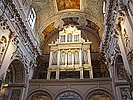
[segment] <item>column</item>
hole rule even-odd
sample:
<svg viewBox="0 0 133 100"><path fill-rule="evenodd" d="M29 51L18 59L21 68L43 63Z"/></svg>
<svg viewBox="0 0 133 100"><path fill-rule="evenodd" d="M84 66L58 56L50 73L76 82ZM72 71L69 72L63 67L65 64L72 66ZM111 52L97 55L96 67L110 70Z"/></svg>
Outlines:
<svg viewBox="0 0 133 100"><path fill-rule="evenodd" d="M80 68L80 79L81 79L85 78L83 76L83 68Z"/></svg>
<svg viewBox="0 0 133 100"><path fill-rule="evenodd" d="M58 67L56 70L56 79L59 79L59 75L60 71Z"/></svg>
<svg viewBox="0 0 133 100"><path fill-rule="evenodd" d="M47 79L50 79L51 73L51 72L48 68L47 75Z"/></svg>
<svg viewBox="0 0 133 100"><path fill-rule="evenodd" d="M57 64L58 67L60 67L60 55L61 57L60 53L61 54L59 49L58 53Z"/></svg>
<svg viewBox="0 0 133 100"><path fill-rule="evenodd" d="M82 51L80 47L79 54L79 62L81 68L82 65Z"/></svg>

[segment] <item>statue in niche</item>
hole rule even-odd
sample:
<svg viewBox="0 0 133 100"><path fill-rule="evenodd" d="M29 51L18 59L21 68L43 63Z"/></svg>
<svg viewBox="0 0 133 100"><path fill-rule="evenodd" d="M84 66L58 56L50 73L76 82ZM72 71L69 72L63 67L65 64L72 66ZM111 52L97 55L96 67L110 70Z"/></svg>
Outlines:
<svg viewBox="0 0 133 100"><path fill-rule="evenodd" d="M64 65L65 63L65 57L66 53L64 52L62 52L61 55L61 64Z"/></svg>
<svg viewBox="0 0 133 100"><path fill-rule="evenodd" d="M52 59L52 63L53 65L57 65L57 52L53 52L53 53L52 57L53 55Z"/></svg>
<svg viewBox="0 0 133 100"><path fill-rule="evenodd" d="M88 55L87 51L84 50L82 53L83 54L82 58L83 56L83 64L87 64L88 62Z"/></svg>
<svg viewBox="0 0 133 100"><path fill-rule="evenodd" d="M6 47L6 39L3 35L0 40L0 60L1 60Z"/></svg>

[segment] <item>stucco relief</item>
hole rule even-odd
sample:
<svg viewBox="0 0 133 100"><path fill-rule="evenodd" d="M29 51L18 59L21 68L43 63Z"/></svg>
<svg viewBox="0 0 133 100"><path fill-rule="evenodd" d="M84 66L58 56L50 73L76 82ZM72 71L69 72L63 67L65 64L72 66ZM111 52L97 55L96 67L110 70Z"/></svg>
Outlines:
<svg viewBox="0 0 133 100"><path fill-rule="evenodd" d="M6 37L2 36L0 39L0 65L2 63L2 59L5 51L6 49L7 44L7 40Z"/></svg>
<svg viewBox="0 0 133 100"><path fill-rule="evenodd" d="M126 51L127 55L128 53L129 52L131 48L130 44L130 40L127 32L125 28L123 31L123 32L122 36L124 41L123 41L125 45Z"/></svg>

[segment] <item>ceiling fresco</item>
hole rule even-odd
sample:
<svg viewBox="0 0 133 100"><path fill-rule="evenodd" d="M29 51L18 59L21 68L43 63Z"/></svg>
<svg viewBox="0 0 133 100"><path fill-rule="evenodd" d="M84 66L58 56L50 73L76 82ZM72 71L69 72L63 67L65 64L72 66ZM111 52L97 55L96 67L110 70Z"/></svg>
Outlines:
<svg viewBox="0 0 133 100"><path fill-rule="evenodd" d="M80 0L56 0L57 4L58 10L59 11L67 9L80 9Z"/></svg>

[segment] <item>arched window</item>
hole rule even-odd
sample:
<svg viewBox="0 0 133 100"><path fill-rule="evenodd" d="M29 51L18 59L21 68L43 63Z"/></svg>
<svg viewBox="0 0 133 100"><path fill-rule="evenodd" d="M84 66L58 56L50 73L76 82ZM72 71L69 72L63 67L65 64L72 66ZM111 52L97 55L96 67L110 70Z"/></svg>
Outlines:
<svg viewBox="0 0 133 100"><path fill-rule="evenodd" d="M33 8L32 8L29 14L29 16L28 21L32 29L34 28L36 18L36 14Z"/></svg>

